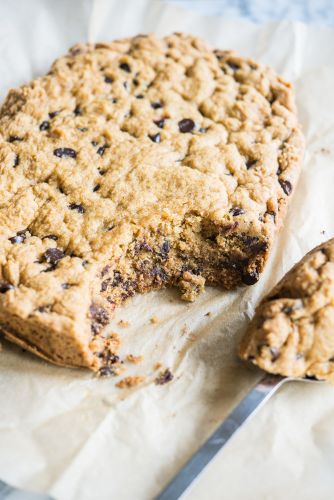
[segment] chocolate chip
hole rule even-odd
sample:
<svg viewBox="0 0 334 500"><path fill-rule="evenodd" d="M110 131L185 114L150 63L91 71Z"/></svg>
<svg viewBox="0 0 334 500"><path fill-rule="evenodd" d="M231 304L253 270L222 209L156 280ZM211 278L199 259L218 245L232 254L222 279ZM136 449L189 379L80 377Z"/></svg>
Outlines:
<svg viewBox="0 0 334 500"><path fill-rule="evenodd" d="M257 162L257 160L249 159L246 162L246 166L247 170L248 170L254 166Z"/></svg>
<svg viewBox="0 0 334 500"><path fill-rule="evenodd" d="M82 113L80 107L77 105L74 110L75 117L76 116L81 115Z"/></svg>
<svg viewBox="0 0 334 500"><path fill-rule="evenodd" d="M229 61L227 61L227 65L234 71L239 70L237 69L241 69L240 68L239 64Z"/></svg>
<svg viewBox="0 0 334 500"><path fill-rule="evenodd" d="M181 133L186 133L190 132L195 128L195 124L193 120L191 119L186 118L179 121L178 126Z"/></svg>
<svg viewBox="0 0 334 500"><path fill-rule="evenodd" d="M98 145L98 142L94 140L92 141L91 142L92 146L95 147Z"/></svg>
<svg viewBox="0 0 334 500"><path fill-rule="evenodd" d="M53 265L57 264L60 260L64 258L65 256L64 252L60 249L56 248L48 248L44 254L45 261Z"/></svg>
<svg viewBox="0 0 334 500"><path fill-rule="evenodd" d="M105 361L109 364L113 364L118 363L120 359L119 356L111 352L107 352L104 356Z"/></svg>
<svg viewBox="0 0 334 500"><path fill-rule="evenodd" d="M108 324L109 320L109 315L105 308L97 304L93 303L92 303L90 307L90 315L92 319L92 323L91 328L94 334L98 333L101 327L102 327Z"/></svg>
<svg viewBox="0 0 334 500"><path fill-rule="evenodd" d="M158 133L153 135L149 134L148 137L153 141L151 142L160 143L161 139L160 133Z"/></svg>
<svg viewBox="0 0 334 500"><path fill-rule="evenodd" d="M168 254L170 250L170 242L169 240L165 240L161 246L160 251L160 255L165 261L167 258Z"/></svg>
<svg viewBox="0 0 334 500"><path fill-rule="evenodd" d="M154 279L155 280L159 282L164 282L168 281L168 277L164 270L159 266L154 266L152 269L151 274Z"/></svg>
<svg viewBox="0 0 334 500"><path fill-rule="evenodd" d="M109 278L101 282L101 287L100 291L103 292L104 292L108 289L108 285L109 286L111 282L111 278Z"/></svg>
<svg viewBox="0 0 334 500"><path fill-rule="evenodd" d="M126 80L123 84L123 86L127 91L128 89L128 83Z"/></svg>
<svg viewBox="0 0 334 500"><path fill-rule="evenodd" d="M242 278L241 278L243 283L246 285L252 285L256 283L259 279L259 274L257 270L254 270L249 272L243 273Z"/></svg>
<svg viewBox="0 0 334 500"><path fill-rule="evenodd" d="M165 120L163 117L162 119L154 120L155 126L156 124L159 128L163 128L165 124Z"/></svg>
<svg viewBox="0 0 334 500"><path fill-rule="evenodd" d="M11 143L15 142L19 142L23 141L23 139L15 135L11 135L8 140Z"/></svg>
<svg viewBox="0 0 334 500"><path fill-rule="evenodd" d="M237 216L241 215L245 213L245 210L243 208L239 207L232 207L229 211L233 216Z"/></svg>
<svg viewBox="0 0 334 500"><path fill-rule="evenodd" d="M106 265L106 267L105 265L101 271L101 277L103 277L107 274L109 273L111 267L110 265Z"/></svg>
<svg viewBox="0 0 334 500"><path fill-rule="evenodd" d="M75 210L80 213L82 214L85 213L85 209L81 204L77 204L73 203L69 205L69 207L71 210Z"/></svg>
<svg viewBox="0 0 334 500"><path fill-rule="evenodd" d="M155 383L158 385L163 385L173 380L174 377L171 371L167 368L166 370L159 374L157 378L155 379Z"/></svg>
<svg viewBox="0 0 334 500"><path fill-rule="evenodd" d="M125 63L122 63L119 65L120 69L129 73L131 72L131 69L128 63L124 62Z"/></svg>
<svg viewBox="0 0 334 500"><path fill-rule="evenodd" d="M143 241L136 242L135 249L135 254L137 254L141 252L142 251L153 252L153 250L151 246L145 241L147 240L143 240Z"/></svg>
<svg viewBox="0 0 334 500"><path fill-rule="evenodd" d="M10 238L9 237L9 241L13 244L17 244L22 243L25 241L26 237L27 230L22 230L24 231L18 231L16 235Z"/></svg>
<svg viewBox="0 0 334 500"><path fill-rule="evenodd" d="M100 188L101 187L98 183L93 189L93 192L97 192Z"/></svg>
<svg viewBox="0 0 334 500"><path fill-rule="evenodd" d="M49 121L44 121L40 124L39 129L42 131L48 130L50 127L50 125Z"/></svg>
<svg viewBox="0 0 334 500"><path fill-rule="evenodd" d="M107 83L109 84L113 83L113 78L112 78L109 76L105 76L104 80L106 84Z"/></svg>
<svg viewBox="0 0 334 500"><path fill-rule="evenodd" d="M58 239L58 236L52 234L48 235L42 238L44 239L46 238L51 239L55 241L59 240Z"/></svg>
<svg viewBox="0 0 334 500"><path fill-rule="evenodd" d="M82 132L84 132L88 131L88 128L86 127L79 127L78 130Z"/></svg>
<svg viewBox="0 0 334 500"><path fill-rule="evenodd" d="M50 112L49 115L50 118L52 119L58 115L59 115L60 112L58 111L53 111L55 112Z"/></svg>
<svg viewBox="0 0 334 500"><path fill-rule="evenodd" d="M100 146L97 150L97 154L101 156L103 156L105 152L105 150L109 147L106 145L102 145L104 146Z"/></svg>
<svg viewBox="0 0 334 500"><path fill-rule="evenodd" d="M61 286L63 289L68 289L72 286L68 283L62 283Z"/></svg>
<svg viewBox="0 0 334 500"><path fill-rule="evenodd" d="M197 130L201 133L206 133L208 129L207 127L201 127Z"/></svg>
<svg viewBox="0 0 334 500"><path fill-rule="evenodd" d="M151 106L153 109L158 109L163 107L163 105L161 101L155 101L157 102L153 102L152 101Z"/></svg>
<svg viewBox="0 0 334 500"><path fill-rule="evenodd" d="M114 271L113 275L113 279L112 286L116 286L123 281L122 277L120 272L116 271Z"/></svg>
<svg viewBox="0 0 334 500"><path fill-rule="evenodd" d="M287 180L279 180L279 182L283 190L286 195L290 195L292 191L292 184Z"/></svg>
<svg viewBox="0 0 334 500"><path fill-rule="evenodd" d="M15 168L19 165L20 161L19 155L17 154L16 153L14 160L14 162L13 167Z"/></svg>
<svg viewBox="0 0 334 500"><path fill-rule="evenodd" d="M134 96L138 99L142 99L145 97L141 94Z"/></svg>
<svg viewBox="0 0 334 500"><path fill-rule="evenodd" d="M98 371L98 376L103 377L107 377L115 375L115 374L114 370L110 367L106 366L102 366Z"/></svg>
<svg viewBox="0 0 334 500"><path fill-rule="evenodd" d="M271 361L274 362L279 358L280 354L279 349L275 347L271 347L270 349L271 357Z"/></svg>
<svg viewBox="0 0 334 500"><path fill-rule="evenodd" d="M66 157L75 158L76 158L77 154L76 151L70 148L66 148L58 148L54 150L54 155L60 158Z"/></svg>
<svg viewBox="0 0 334 500"><path fill-rule="evenodd" d="M8 282L0 281L0 293L5 293L10 290L15 288L14 285Z"/></svg>

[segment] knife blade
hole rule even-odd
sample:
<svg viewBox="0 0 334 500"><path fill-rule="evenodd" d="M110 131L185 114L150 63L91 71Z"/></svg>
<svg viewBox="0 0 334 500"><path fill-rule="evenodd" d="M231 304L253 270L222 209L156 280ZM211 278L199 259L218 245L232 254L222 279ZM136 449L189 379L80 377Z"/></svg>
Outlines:
<svg viewBox="0 0 334 500"><path fill-rule="evenodd" d="M285 377L266 374L247 394L192 457L183 467L159 495L154 500L176 500L180 498L199 476L215 456L250 416L254 414L277 390L282 384L292 379Z"/></svg>

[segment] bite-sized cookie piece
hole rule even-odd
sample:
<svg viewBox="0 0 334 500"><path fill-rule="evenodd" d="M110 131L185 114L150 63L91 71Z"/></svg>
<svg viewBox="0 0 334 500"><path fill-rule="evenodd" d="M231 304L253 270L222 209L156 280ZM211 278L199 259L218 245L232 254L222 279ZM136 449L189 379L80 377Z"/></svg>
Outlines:
<svg viewBox="0 0 334 500"><path fill-rule="evenodd" d="M111 363L117 353L105 352L104 329L115 306L136 293L169 286L179 286L185 299L193 300L206 284L234 288L242 284L251 285L258 280L298 178L303 142L293 100L291 86L267 67L231 52L214 51L197 37L174 34L162 39L144 35L108 43L77 45L65 56L56 61L47 75L10 92L0 111L0 325L8 338L54 362L97 369Z"/></svg>
<svg viewBox="0 0 334 500"><path fill-rule="evenodd" d="M240 346L240 355L242 359L251 361L266 371L287 376L300 377L306 376L334 380L334 238L312 250L301 261L297 263L262 301L257 308L256 313Z"/></svg>

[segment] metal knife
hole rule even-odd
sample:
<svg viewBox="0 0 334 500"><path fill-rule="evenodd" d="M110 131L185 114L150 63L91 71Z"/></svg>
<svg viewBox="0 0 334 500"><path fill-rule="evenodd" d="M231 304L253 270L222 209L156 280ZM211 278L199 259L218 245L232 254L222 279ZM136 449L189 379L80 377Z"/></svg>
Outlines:
<svg viewBox="0 0 334 500"><path fill-rule="evenodd" d="M283 383L293 380L304 380L266 374L246 396L241 401L185 465L165 488L154 500L178 500L194 482L213 458L224 446L248 418L256 412L277 390Z"/></svg>

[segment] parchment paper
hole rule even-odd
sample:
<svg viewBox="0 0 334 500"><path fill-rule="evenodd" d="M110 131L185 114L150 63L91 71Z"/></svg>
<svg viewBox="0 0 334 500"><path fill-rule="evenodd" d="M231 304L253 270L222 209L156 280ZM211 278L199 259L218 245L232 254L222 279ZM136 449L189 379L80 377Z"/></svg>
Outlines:
<svg viewBox="0 0 334 500"><path fill-rule="evenodd" d="M295 82L300 116L307 139L307 149L302 176L283 229L278 238L265 272L256 286L232 293L210 288L195 304L184 304L174 291L139 296L117 313L111 326L123 339L123 354L144 354L144 362L129 368L125 374L148 375L144 384L130 391L116 389L116 379L97 379L85 371L63 369L49 365L4 342L0 358L0 477L16 486L50 493L58 500L151 499L199 446L260 375L238 361L235 354L236 346L259 299L306 251L334 234L334 57L334 30L327 27L309 27L300 23L285 22L259 26L243 21L228 21L221 18L206 18L152 0L86 1L17 0L0 2L0 40L1 96L10 88L46 71L53 60L78 40L106 40L152 30L161 35L174 31L187 31L203 36L216 47L235 49L271 65L279 72ZM280 391L241 431L210 466L186 498L242 500L281 499L331 499L334 494L334 391L332 387L292 383ZM156 361L174 373L174 381L163 386L154 385ZM122 328L116 323L121 319L131 321L129 328ZM160 320L157 325L149 321L154 315Z"/></svg>

